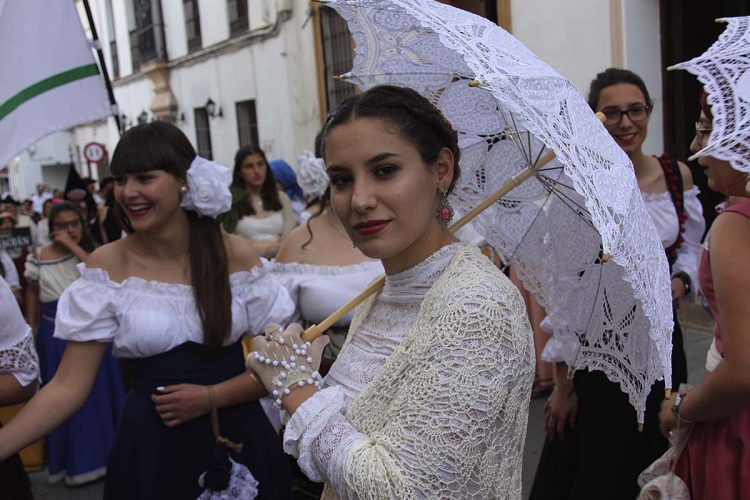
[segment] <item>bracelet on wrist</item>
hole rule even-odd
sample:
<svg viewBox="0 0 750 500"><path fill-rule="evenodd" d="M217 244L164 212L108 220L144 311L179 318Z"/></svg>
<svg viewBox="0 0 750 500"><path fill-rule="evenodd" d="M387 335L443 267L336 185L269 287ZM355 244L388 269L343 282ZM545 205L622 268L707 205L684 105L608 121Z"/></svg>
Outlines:
<svg viewBox="0 0 750 500"><path fill-rule="evenodd" d="M685 424L692 424L696 422L690 420L683 417L680 412L683 401L686 394L678 394L675 399L675 401L672 407L672 412L677 418L680 423Z"/></svg>
<svg viewBox="0 0 750 500"><path fill-rule="evenodd" d="M685 296L690 295L692 288L692 281L689 275L686 272L682 271L674 274L671 278L676 278L683 282L685 290Z"/></svg>

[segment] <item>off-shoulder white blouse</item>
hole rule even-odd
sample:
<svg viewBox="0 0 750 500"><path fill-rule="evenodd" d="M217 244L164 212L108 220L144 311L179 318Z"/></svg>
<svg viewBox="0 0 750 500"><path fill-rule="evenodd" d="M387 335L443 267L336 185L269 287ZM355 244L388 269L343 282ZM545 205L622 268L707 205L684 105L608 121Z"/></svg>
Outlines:
<svg viewBox="0 0 750 500"><path fill-rule="evenodd" d="M98 268L88 268L83 264L79 264L80 277L59 298L54 337L65 340L113 342L113 352L116 357L131 358L149 357L172 349L188 341L203 343L203 334L200 318L194 301L192 285L167 283L130 277L121 282L113 281L105 270ZM229 278L232 295L232 331L223 344L228 345L237 341L244 335L259 335L268 323L286 324L294 312L294 305L286 291L265 268L258 267L250 270L233 273Z"/></svg>

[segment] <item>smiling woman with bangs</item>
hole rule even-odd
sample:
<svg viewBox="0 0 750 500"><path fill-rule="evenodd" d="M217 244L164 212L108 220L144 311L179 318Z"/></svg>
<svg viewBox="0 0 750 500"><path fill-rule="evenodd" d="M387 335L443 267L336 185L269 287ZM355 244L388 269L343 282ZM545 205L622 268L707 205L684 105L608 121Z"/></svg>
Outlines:
<svg viewBox="0 0 750 500"><path fill-rule="evenodd" d="M51 381L0 434L0 459L47 433L79 407L89 390L105 349L112 342L114 355L126 359L133 377L133 388L126 398L108 464L104 495L108 499L197 498L205 488L215 491L237 486L234 466L231 479L214 471L226 469L228 462L215 448L210 413L216 407L222 444L237 452L231 457L248 468L253 477L244 476L243 498L252 498L254 488L260 498L291 498L290 478L280 442L256 399L266 392L244 368L240 337L259 333L266 322L284 322L294 311L288 295L262 267L250 244L239 237L223 234L216 217L231 206L230 170L199 157L181 130L162 121L134 127L125 133L114 151L111 164L117 207L129 236L97 249L80 269L81 277L59 298L56 337L69 341L59 369Z"/></svg>

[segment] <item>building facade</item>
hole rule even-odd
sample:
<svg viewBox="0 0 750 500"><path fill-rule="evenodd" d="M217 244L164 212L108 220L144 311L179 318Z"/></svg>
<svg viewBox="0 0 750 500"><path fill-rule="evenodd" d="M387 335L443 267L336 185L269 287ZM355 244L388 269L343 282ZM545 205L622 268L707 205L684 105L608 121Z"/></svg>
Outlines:
<svg viewBox="0 0 750 500"><path fill-rule="evenodd" d="M280 158L292 163L302 149L312 149L314 138L329 110L355 90L350 84L332 79L350 69L354 49L345 23L332 10L310 0L89 0L119 110L120 130L156 118L171 121L185 132L200 154L231 167L237 147L247 144L261 145L270 159ZM698 55L675 49L687 7L678 19L667 0L441 0L499 23L585 93L591 78L610 65L632 69L644 78L655 105L645 151L659 153L665 149L681 149L690 136L686 119L673 104L665 111L675 90L663 68L677 58ZM39 162L26 152L0 171L0 187L6 185L21 198L32 192L36 183L58 178L50 166L76 167L81 175L100 179L107 174L108 160L121 134L114 119L88 124L41 140L36 150L54 150L51 159ZM90 143L103 144L106 153L101 161L90 162L84 153ZM76 0L85 27L91 35L81 0ZM704 34L703 50L715 35ZM669 152L684 159L681 150ZM686 136L675 143L670 138ZM42 145L50 140L55 146Z"/></svg>

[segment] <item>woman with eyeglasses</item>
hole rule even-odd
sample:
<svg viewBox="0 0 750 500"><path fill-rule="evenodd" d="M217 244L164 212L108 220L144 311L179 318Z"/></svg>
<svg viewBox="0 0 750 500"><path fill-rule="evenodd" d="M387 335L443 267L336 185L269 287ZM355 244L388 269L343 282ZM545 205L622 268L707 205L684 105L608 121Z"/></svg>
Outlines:
<svg viewBox="0 0 750 500"><path fill-rule="evenodd" d="M692 500L704 500L718 498L750 498L750 482L747 477L750 466L750 327L750 296L747 292L750 282L750 175L734 167L732 162L701 153L697 162L705 170L709 188L730 198L730 205L722 211L712 224L700 270L701 289L715 318L713 356L709 355L703 381L688 392L673 393L672 398L663 402L660 416L662 429L666 433L677 430L675 449L677 454L674 472L685 484ZM714 117L705 92L700 100L701 114L690 149L694 153L704 150L709 143ZM747 158L750 152L737 148L734 152ZM710 139L711 144L721 143L724 137L718 136Z"/></svg>
<svg viewBox="0 0 750 500"><path fill-rule="evenodd" d="M57 370L67 343L62 340L53 338L58 297L79 277L78 264L87 260L95 245L77 208L69 202L62 202L53 206L49 213L49 234L52 241L28 256L24 273L29 283L26 298L26 318L32 327L38 327L36 341L40 362L42 384L49 382ZM124 396L123 386L119 366L109 347L97 375L90 395L81 408L65 423L56 428L46 439L48 469L50 481L55 482L64 478L68 485L77 485L96 480L105 475L108 456L115 434L116 421Z"/></svg>
<svg viewBox="0 0 750 500"><path fill-rule="evenodd" d="M547 359L556 362L555 387L545 407L548 440L543 451L531 496L540 499L635 498L639 491L637 475L668 449L668 442L660 432L658 415L665 388L663 380L654 384L647 400L643 433L637 431L635 411L620 387L598 371L578 371L572 380L567 377L567 366L559 359ZM700 245L705 226L698 190L686 165L666 155L656 156L643 151L653 104L645 84L637 74L625 69L609 68L596 76L591 83L588 100L592 110L605 114L604 126L630 159L647 209L661 238L671 270L671 287L673 306L676 311L682 301L692 301L696 294ZM671 387L676 388L687 379L687 366L680 326L674 313Z"/></svg>

